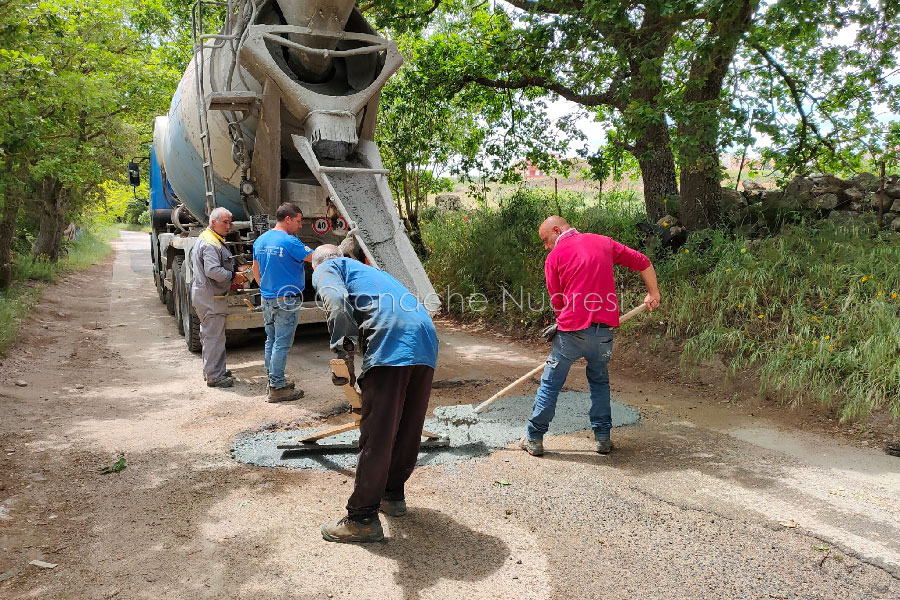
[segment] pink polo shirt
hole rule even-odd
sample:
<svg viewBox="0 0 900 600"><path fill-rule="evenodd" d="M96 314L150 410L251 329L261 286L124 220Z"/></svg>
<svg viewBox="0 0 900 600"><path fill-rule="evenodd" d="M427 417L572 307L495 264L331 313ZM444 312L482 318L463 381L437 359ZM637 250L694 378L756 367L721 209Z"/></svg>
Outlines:
<svg viewBox="0 0 900 600"><path fill-rule="evenodd" d="M555 247L549 254L545 263L545 273L548 292L557 317L559 331L576 331L587 328L593 323L602 323L615 327L619 325L620 311L616 295L613 272L613 264L623 265L633 271L642 271L651 265L650 260L643 254L605 236L566 231L558 239Z"/></svg>

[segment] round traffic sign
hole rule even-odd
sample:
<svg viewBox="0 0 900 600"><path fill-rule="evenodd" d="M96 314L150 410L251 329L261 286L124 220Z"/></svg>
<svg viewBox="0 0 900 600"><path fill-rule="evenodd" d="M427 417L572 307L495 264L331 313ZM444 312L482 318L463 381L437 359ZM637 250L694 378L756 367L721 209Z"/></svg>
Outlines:
<svg viewBox="0 0 900 600"><path fill-rule="evenodd" d="M316 218L313 224L313 228L316 233L320 235L327 234L331 229L331 224L329 220L324 218Z"/></svg>

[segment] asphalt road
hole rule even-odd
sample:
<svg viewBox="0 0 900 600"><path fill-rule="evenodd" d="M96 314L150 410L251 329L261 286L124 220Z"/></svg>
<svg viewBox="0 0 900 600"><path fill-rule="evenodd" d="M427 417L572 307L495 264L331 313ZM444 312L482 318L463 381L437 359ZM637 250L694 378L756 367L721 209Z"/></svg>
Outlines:
<svg viewBox="0 0 900 600"><path fill-rule="evenodd" d="M300 330L287 368L307 394L303 401L267 405L259 337L228 353L239 383L229 391L204 387L199 358L187 351L151 284L147 235L123 231L113 262L70 276L51 288L0 367L0 598L350 598L354 599L745 598L900 598L900 460L826 436L793 429L774 412L762 419L727 403L716 387L681 389L613 363L614 398L641 411L640 425L614 430L615 452L606 457L595 454L588 431L547 437L548 455L534 459L512 445L481 457L418 468L408 486L409 515L384 519L387 541L365 546L330 544L320 538L319 525L340 515L352 484L352 470L338 465L321 470L256 467L233 460L228 450L241 432L317 427L342 421L342 393L329 383L326 340L321 326ZM443 322L434 404L470 403L486 397L540 361L544 350ZM123 455L128 468L112 475L98 472ZM583 390L584 374L575 369L568 385ZM58 565L52 569L31 565L32 559Z"/></svg>

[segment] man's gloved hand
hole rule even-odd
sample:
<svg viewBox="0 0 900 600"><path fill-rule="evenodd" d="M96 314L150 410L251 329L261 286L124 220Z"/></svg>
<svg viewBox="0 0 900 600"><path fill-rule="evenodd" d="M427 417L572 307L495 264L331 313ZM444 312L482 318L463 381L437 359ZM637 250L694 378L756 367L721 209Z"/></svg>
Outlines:
<svg viewBox="0 0 900 600"><path fill-rule="evenodd" d="M345 238L340 242L339 247L345 257L358 259L358 248L355 237L359 231L355 228L348 232Z"/></svg>
<svg viewBox="0 0 900 600"><path fill-rule="evenodd" d="M549 342L551 343L557 332L558 326L555 322L543 330L541 334L542 337Z"/></svg>
<svg viewBox="0 0 900 600"><path fill-rule="evenodd" d="M355 387L356 383L356 379L354 365L354 354L342 352L337 354L337 358L344 360L349 374L350 378L340 377L332 373L332 381L333 385L338 386L350 385Z"/></svg>

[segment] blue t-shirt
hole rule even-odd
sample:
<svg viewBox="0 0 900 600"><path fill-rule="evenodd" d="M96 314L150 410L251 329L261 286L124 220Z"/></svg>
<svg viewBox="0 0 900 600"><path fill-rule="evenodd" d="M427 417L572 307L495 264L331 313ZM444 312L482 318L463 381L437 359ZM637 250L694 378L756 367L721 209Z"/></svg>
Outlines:
<svg viewBox="0 0 900 600"><path fill-rule="evenodd" d="M339 351L343 349L344 338L349 338L364 355L360 378L370 367L426 365L436 369L438 350L438 344L435 327L427 311L412 293L390 274L352 259L338 258L325 261L315 269L312 280L318 295L325 304L332 350Z"/></svg>
<svg viewBox="0 0 900 600"><path fill-rule="evenodd" d="M257 262L261 277L260 287L262 296L268 299L299 295L303 292L305 285L305 270L304 259L313 251L296 237L280 230L274 229L263 233L253 244L253 259Z"/></svg>

